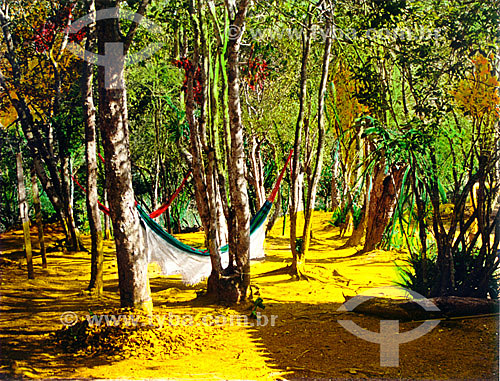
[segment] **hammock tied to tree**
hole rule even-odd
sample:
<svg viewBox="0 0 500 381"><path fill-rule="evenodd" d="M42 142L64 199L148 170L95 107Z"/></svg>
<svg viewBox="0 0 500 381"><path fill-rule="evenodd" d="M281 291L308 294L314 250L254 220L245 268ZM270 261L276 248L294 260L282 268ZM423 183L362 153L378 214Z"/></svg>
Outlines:
<svg viewBox="0 0 500 381"><path fill-rule="evenodd" d="M148 214L141 206L137 205L141 221L142 232L145 239L148 263L157 263L165 276L174 275L181 275L184 283L189 284L196 284L210 275L212 268L208 250L202 250L186 245L168 233L156 222ZM267 218L277 193L293 151L291 150L274 188L272 192L262 207L251 220L250 229L250 259L264 258L264 244ZM229 264L228 246L226 245L220 248L221 263L224 268Z"/></svg>

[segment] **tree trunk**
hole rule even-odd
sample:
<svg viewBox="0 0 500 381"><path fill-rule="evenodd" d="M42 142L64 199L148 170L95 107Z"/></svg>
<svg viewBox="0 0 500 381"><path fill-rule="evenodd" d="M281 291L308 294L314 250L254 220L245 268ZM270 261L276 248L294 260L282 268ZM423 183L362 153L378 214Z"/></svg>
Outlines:
<svg viewBox="0 0 500 381"><path fill-rule="evenodd" d="M190 149L195 187L195 194L198 210L205 233L205 239L209 250L212 267L212 272L207 282L208 293L217 295L222 271L219 249L220 245L219 232L219 220L217 216L217 196L216 159L215 150L207 144L206 127L208 90L207 75L208 66L206 41L202 22L203 14L201 1L195 5L195 0L190 0L189 5L189 11L194 34L194 47L192 68L187 72L186 117L190 127ZM200 117L195 117L194 76L197 70L201 71L200 85L203 91L200 98ZM200 39L201 41L202 65L199 67L200 55ZM206 165L203 159L202 153L205 152L207 157Z"/></svg>
<svg viewBox="0 0 500 381"><path fill-rule="evenodd" d="M93 64L89 62L83 62L82 87L83 108L85 123L85 129L87 172L87 193L86 198L87 212L91 237L91 272L88 290L100 296L103 291L103 264L104 260L103 247L103 238L100 214L98 203L98 196L97 179L98 175L97 150L96 109L95 110L93 91ZM95 47L95 19L89 28L86 46L86 51L93 52ZM88 13L91 14L95 11L95 5L93 0L90 0L88 6Z"/></svg>
<svg viewBox="0 0 500 381"><path fill-rule="evenodd" d="M338 249L343 249L357 246L363 244L363 240L366 228L367 223L366 212L366 202L362 208L361 215L361 219L357 227L353 231L351 235L345 244Z"/></svg>
<svg viewBox="0 0 500 381"><path fill-rule="evenodd" d="M57 122L57 117L59 113L60 109L62 94L62 74L55 56L50 53L49 57L53 70L54 81L53 86L54 96L52 101L51 116L52 120L49 125L55 125L55 130L58 143L58 156L60 167L60 183L61 197L65 214L65 223L68 230L67 245L68 250L73 251L85 250L74 218L73 206L71 194L71 158L69 150L69 138L73 132L67 125L65 129ZM63 49L64 44L63 42L60 49ZM65 34L64 39L69 38Z"/></svg>
<svg viewBox="0 0 500 381"><path fill-rule="evenodd" d="M70 168L69 170L70 162L70 157L65 155L60 156L61 169L62 167L61 177L62 200L66 218L65 217L65 222L69 235L67 242L67 247L69 251L77 251L85 249L82 244L79 232L75 222L72 204L70 194ZM64 137L59 141L60 151L62 145L61 141L67 139ZM59 130L59 127L55 128Z"/></svg>
<svg viewBox="0 0 500 381"><path fill-rule="evenodd" d="M249 178L253 187L255 191L256 199L256 210L259 210L263 205L266 199L264 184L264 177L262 159L260 155L260 148L263 140L258 142L254 134L251 138L250 158L251 170L251 174Z"/></svg>
<svg viewBox="0 0 500 381"><path fill-rule="evenodd" d="M121 306L141 308L152 312L152 303L148 275L148 266L145 249L144 237L141 233L140 218L135 205L135 199L132 184L131 166L129 146L129 133L123 59L126 52L120 36L117 11L115 18L101 20L97 22L98 51L100 55L106 54L114 64L112 77L105 69L111 71L110 67L99 67L98 71L100 127L105 154L105 162L106 184L110 205L111 216L116 245ZM99 0L95 2L98 10L116 7L115 1Z"/></svg>
<svg viewBox="0 0 500 381"><path fill-rule="evenodd" d="M110 220L110 216L106 214L104 214L104 240L111 240L112 238L111 225ZM107 191L104 186L104 197L103 199L105 207L109 209L109 204L108 200Z"/></svg>
<svg viewBox="0 0 500 381"><path fill-rule="evenodd" d="M397 194L400 190L404 173L405 167L402 166L397 168L394 164L387 175L384 172L385 164L385 160L381 160L375 165L373 185L370 197L367 219L366 237L364 246L361 253L368 252L374 250L381 241L388 222L392 216L395 205Z"/></svg>
<svg viewBox="0 0 500 381"><path fill-rule="evenodd" d="M328 77L332 41L331 32L331 22L327 14L327 21L325 27L328 34L326 38L322 66L322 74L319 88L317 116L318 120L318 141L316 151L316 162L309 185L305 213L305 219L303 232L301 249L297 256L295 256L292 263L291 274L301 279L305 266L305 259L308 253L311 239L312 220L316 197L317 188L321 175L323 160L324 137L325 133L324 122L324 102Z"/></svg>
<svg viewBox="0 0 500 381"><path fill-rule="evenodd" d="M38 236L39 247L42 260L42 267L47 268L46 250L45 245L44 236L43 225L40 200L38 187L36 173L34 167L31 167L31 173L32 194L36 220Z"/></svg>
<svg viewBox="0 0 500 381"><path fill-rule="evenodd" d="M249 0L240 0L236 2L237 12L231 23L239 31L239 35L229 41L227 50L228 54L227 68L228 80L228 107L231 142L231 165L229 169L233 179L230 189L231 203L234 210L236 230L238 239L236 252L235 285L239 293L236 302L246 300L250 282L250 262L249 258L250 234L250 211L247 191L244 144L241 113L238 60L241 41L245 28L245 21ZM230 5L226 1L226 6Z"/></svg>
<svg viewBox="0 0 500 381"><path fill-rule="evenodd" d="M339 170L339 161L340 149L335 151L334 158L334 162L332 168L331 192L331 210L334 211L338 208L340 203L339 200L338 182Z"/></svg>
<svg viewBox="0 0 500 381"><path fill-rule="evenodd" d="M282 213L282 196L281 191L278 191L277 197L275 202L274 203L274 209L273 213L269 219L268 223L266 227L266 237L272 229L275 223ZM283 224L285 224L285 220L284 219Z"/></svg>
<svg viewBox="0 0 500 381"><path fill-rule="evenodd" d="M351 235L345 244L338 249L343 249L353 247L364 244L364 240L367 223L367 212L369 201L370 183L371 179L368 174L365 174L365 178L360 187L365 186L364 195L363 193L362 200L361 219L358 225L353 231ZM360 156L360 162L363 162L360 173L366 172L368 164L366 158L368 158L372 148L369 142L363 145L360 140L360 150L359 148ZM357 176L360 178L361 174Z"/></svg>
<svg viewBox="0 0 500 381"><path fill-rule="evenodd" d="M26 193L24 181L23 162L22 157L22 153L20 152L16 155L17 173L18 201L21 221L22 223L24 239L24 247L27 261L28 279L34 279L34 274L32 256L32 250L30 234L30 224L28 212L28 204L26 198Z"/></svg>
<svg viewBox="0 0 500 381"><path fill-rule="evenodd" d="M304 114L307 91L307 66L310 52L311 42L311 17L309 14L308 22L308 26L302 34L302 57L300 81L299 110L295 131L294 146L294 155L291 167L290 204L289 208L290 220L290 247L291 247L293 263L299 264L299 252L297 249L297 214L300 201L300 194L299 179L301 148L302 133L304 122ZM308 11L311 12L313 6L309 6Z"/></svg>

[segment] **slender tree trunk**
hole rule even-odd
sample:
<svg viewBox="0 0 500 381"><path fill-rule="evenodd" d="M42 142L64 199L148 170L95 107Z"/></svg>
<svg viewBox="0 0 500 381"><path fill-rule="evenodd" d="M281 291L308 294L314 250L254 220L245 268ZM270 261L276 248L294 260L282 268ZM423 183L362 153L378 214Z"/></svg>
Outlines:
<svg viewBox="0 0 500 381"><path fill-rule="evenodd" d="M368 158L370 153L371 149L370 143L362 144L360 140L360 162L363 161L359 177L361 177L361 173L365 172L365 177L363 182L364 186L364 193L362 199L361 219L357 227L353 231L351 235L345 244L338 249L343 249L360 245L365 243L363 242L367 225L367 216L368 204L370 189L370 183L371 179L367 173L366 175L367 165L367 160L363 158Z"/></svg>
<svg viewBox="0 0 500 381"><path fill-rule="evenodd" d="M60 167L60 183L61 197L66 217L65 221L68 232L67 246L70 251L84 250L83 244L81 240L80 234L75 222L73 208L71 193L71 158L68 146L68 139L71 135L73 131L70 129L64 132L61 125L56 124L55 128L58 145L58 155ZM54 94L51 111L53 119L59 115L62 93L62 81L60 68L55 56L50 55L50 61L53 68L54 80L53 86Z"/></svg>
<svg viewBox="0 0 500 381"><path fill-rule="evenodd" d="M281 191L278 191L277 197L275 202L274 203L274 210L270 218L266 227L266 237L272 229L278 218L279 218L282 213L282 196ZM284 219L283 224L285 224L285 220Z"/></svg>
<svg viewBox="0 0 500 381"><path fill-rule="evenodd" d="M93 84L93 76L94 65L90 62L83 62L82 87L83 107L85 123L85 129L87 172L87 193L86 198L87 212L91 236L91 270L90 281L88 289L98 295L101 295L103 291L103 264L104 260L103 247L103 238L100 214L98 203L98 194L97 179L98 175L97 150L96 110L94 105ZM95 48L95 19L92 24L87 35L86 51L94 52ZM93 0L88 1L88 14L95 12L95 5Z"/></svg>
<svg viewBox="0 0 500 381"><path fill-rule="evenodd" d="M106 184L110 205L111 216L116 245L121 306L141 308L152 312L152 303L148 275L148 266L145 248L144 237L141 232L140 219L135 203L134 192L132 186L131 164L129 146L129 132L127 108L127 100L124 75L124 57L119 53L126 54L125 46L129 46L129 40L122 44L118 20L119 16L117 11L116 18L97 21L98 53L102 55L106 54L114 64L112 76L105 77L105 68L100 66L98 70L100 127L105 154ZM96 3L97 10L116 7L115 1L99 0ZM122 52L112 49L121 48ZM115 53L116 58L110 57Z"/></svg>
<svg viewBox="0 0 500 381"><path fill-rule="evenodd" d="M28 144L33 162L37 175L44 190L52 204L60 221L67 237L68 236L65 224L66 216L64 208L64 204L61 199L61 186L56 164L53 153L50 136L48 140L49 145L47 145L38 128L35 128L34 118L26 100L23 95L23 86L21 82L22 75L20 65L16 57L16 51L17 47L10 31L11 22L11 18L8 12L8 7L0 7L0 24L4 38L6 50L5 55L10 65L12 73L12 83L16 91L16 97L12 99L12 103L18 115L23 132ZM0 85L7 92L9 87L6 84L6 80L0 69Z"/></svg>
<svg viewBox="0 0 500 381"><path fill-rule="evenodd" d="M332 168L331 194L331 210L334 211L339 207L339 192L338 187L339 165L339 161L340 149L334 153L334 162Z"/></svg>
<svg viewBox="0 0 500 381"><path fill-rule="evenodd" d="M38 186L37 181L36 173L34 167L31 167L31 175L32 193L33 201L35 212L36 223L37 225L38 239L42 261L42 267L47 268L46 250L45 245L43 224L40 199Z"/></svg>
<svg viewBox="0 0 500 381"><path fill-rule="evenodd" d="M205 233L205 239L209 249L212 268L212 272L207 282L208 293L216 295L219 293L219 282L221 278L222 270L219 251L220 243L218 228L219 228L216 205L217 179L215 174L216 162L215 150L207 142L207 131L206 127L208 91L207 74L208 68L206 43L203 25L203 16L202 5L200 1L195 4L195 0L190 0L189 5L189 11L194 34L194 48L192 69L187 73L186 116L190 127L190 149L195 187L195 194L198 210ZM195 117L194 76L198 69L201 73L201 86L203 91L200 98L200 117ZM200 55L200 39L201 41L202 65L199 67ZM203 159L203 152L205 152L207 159L206 165Z"/></svg>
<svg viewBox="0 0 500 381"><path fill-rule="evenodd" d="M300 167L301 147L302 133L304 122L305 105L307 93L307 67L309 58L311 43L311 16L309 16L308 26L302 34L302 58L300 80L299 111L296 125L294 143L294 155L291 167L290 204L289 208L290 220L290 244L293 262L297 264L299 261L299 252L297 249L297 214L300 202L301 187L299 186L300 174ZM309 6L308 11L312 12L312 6ZM293 265L290 271L294 272Z"/></svg>
<svg viewBox="0 0 500 381"><path fill-rule="evenodd" d="M309 184L305 214L305 219L302 239L303 241L300 251L292 263L291 274L300 278L303 274L305 266L305 259L308 253L311 239L312 220L316 197L316 192L322 170L324 141L325 130L324 125L324 102L328 77L332 41L331 32L331 20L327 17L327 22L325 27L328 34L326 38L322 66L322 74L319 88L318 103L318 140L316 152L316 161L311 180Z"/></svg>
<svg viewBox="0 0 500 381"><path fill-rule="evenodd" d="M106 214L104 214L104 240L110 240L114 237L112 237L111 227L110 216ZM105 207L109 209L109 205L108 198L107 194L108 194L106 189L104 186L104 197L103 199Z"/></svg>
<svg viewBox="0 0 500 381"><path fill-rule="evenodd" d="M254 134L251 138L250 158L251 170L251 174L249 178L253 187L255 191L256 197L256 210L260 209L264 203L266 199L264 184L264 177L262 159L260 155L260 148L262 141L258 142Z"/></svg>
<svg viewBox="0 0 500 381"><path fill-rule="evenodd" d="M28 212L28 204L26 198L26 193L24 179L23 164L22 153L20 152L16 155L17 173L18 201L21 221L22 223L24 239L24 247L27 261L28 279L34 279L34 274L32 256L32 248L30 234L30 224Z"/></svg>

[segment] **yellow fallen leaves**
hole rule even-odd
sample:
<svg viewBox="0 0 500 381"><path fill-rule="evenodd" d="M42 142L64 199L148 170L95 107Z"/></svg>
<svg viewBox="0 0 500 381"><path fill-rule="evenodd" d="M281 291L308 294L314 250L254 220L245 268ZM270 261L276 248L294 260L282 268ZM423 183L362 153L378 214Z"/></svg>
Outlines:
<svg viewBox="0 0 500 381"><path fill-rule="evenodd" d="M64 351L73 353L77 356L95 356L104 355L121 359L132 357L148 359L174 357L214 347L223 339L223 326L206 326L193 319L192 324L171 324L167 321L160 325L153 317L140 311L128 309L116 309L98 314L92 314L82 318L74 325L62 328L49 336L49 340L60 346Z"/></svg>

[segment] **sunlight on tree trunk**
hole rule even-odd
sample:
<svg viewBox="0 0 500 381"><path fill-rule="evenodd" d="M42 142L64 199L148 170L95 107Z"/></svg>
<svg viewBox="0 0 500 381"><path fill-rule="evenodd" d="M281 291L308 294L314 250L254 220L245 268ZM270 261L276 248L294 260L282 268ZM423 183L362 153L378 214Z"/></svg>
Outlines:
<svg viewBox="0 0 500 381"><path fill-rule="evenodd" d="M312 4L308 8L309 15L308 18L308 28L302 34L302 55L300 80L299 111L295 130L294 147L294 155L291 167L290 204L289 210L290 216L290 246L292 253L293 263L299 264L299 257L300 253L297 249L297 214L300 203L300 193L301 187L299 187L300 171L301 144L304 121L305 105L307 93L307 68L311 45L311 34L312 18L311 20ZM293 274L294 270L292 264L291 273Z"/></svg>
<svg viewBox="0 0 500 381"><path fill-rule="evenodd" d="M26 199L26 193L24 181L23 160L21 152L16 155L17 173L18 201L21 221L22 223L24 239L24 246L27 263L28 279L34 279L34 274L32 256L32 248L30 234L30 224L28 212L28 203Z"/></svg>
<svg viewBox="0 0 500 381"><path fill-rule="evenodd" d="M36 174L34 167L31 167L30 176L31 174L32 194L37 228L40 253L42 260L42 267L47 268L46 250L42 216L41 206Z"/></svg>
<svg viewBox="0 0 500 381"><path fill-rule="evenodd" d="M114 68L115 75L109 84L105 79L104 66L98 69L100 127L105 154L106 182L116 246L121 306L142 308L147 311L152 311L152 303L148 275L148 265L146 255L144 238L140 230L140 218L135 205L135 199L132 187L132 176L129 145L129 133L126 90L124 76L124 67L118 63ZM123 42L119 34L118 15L116 19L105 19L97 22L98 49L99 54L105 54L105 43ZM97 10L111 8L116 5L114 1L100 0L96 2ZM127 46L126 40L123 46Z"/></svg>
<svg viewBox="0 0 500 381"><path fill-rule="evenodd" d="M87 212L91 237L91 272L88 290L97 295L101 295L103 291L103 264L104 260L103 243L103 237L100 213L98 205L98 191L97 180L98 176L97 149L96 111L94 103L93 81L94 77L93 73L94 67L93 63L89 62L84 62L82 81L83 110L85 122L85 150L87 166L87 192L86 196ZM92 20L87 37L86 50L93 52L95 49L95 20ZM88 4L88 14L95 12L95 5L93 0L90 0Z"/></svg>

